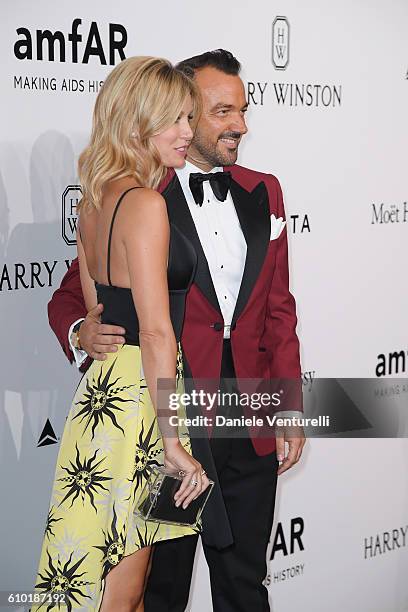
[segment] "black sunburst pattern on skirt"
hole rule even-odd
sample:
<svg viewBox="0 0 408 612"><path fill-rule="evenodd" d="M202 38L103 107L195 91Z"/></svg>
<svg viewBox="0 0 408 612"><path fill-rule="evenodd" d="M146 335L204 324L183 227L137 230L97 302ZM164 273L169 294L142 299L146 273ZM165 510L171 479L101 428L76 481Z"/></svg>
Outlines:
<svg viewBox="0 0 408 612"><path fill-rule="evenodd" d="M179 349L177 354L176 369L176 383L183 379L183 364L182 353L180 349Z"/></svg>
<svg viewBox="0 0 408 612"><path fill-rule="evenodd" d="M104 425L104 417L109 418L114 426L121 431L125 435L123 428L118 424L114 411L121 412L125 410L116 403L123 403L135 401L132 399L125 399L120 396L120 392L135 386L135 384L124 386L114 387L122 377L119 377L112 381L109 380L116 362L115 360L102 378L102 368L97 381L93 380L91 385L89 379L86 382L86 391L83 395L84 399L75 403L84 407L73 417L72 421L82 416L80 423L86 420L83 434L85 432L92 421L93 421L91 432L93 440L96 427L100 422Z"/></svg>
<svg viewBox="0 0 408 612"><path fill-rule="evenodd" d="M119 563L123 556L125 551L126 536L125 531L125 526L123 526L121 533L118 533L117 528L117 515L113 503L113 517L110 529L107 533L103 531L105 539L105 544L102 546L94 546L94 548L101 550L104 556L102 579L104 579L110 570Z"/></svg>
<svg viewBox="0 0 408 612"><path fill-rule="evenodd" d="M139 547L141 548L145 547L150 546L155 543L155 537L157 534L159 530L160 526L160 524L158 524L156 529L152 532L149 535L148 530L148 523L145 523L145 528L144 533L143 535L137 526L137 533L139 540Z"/></svg>
<svg viewBox="0 0 408 612"><path fill-rule="evenodd" d="M40 581L35 586L36 589L42 589L41 594L50 594L50 602L46 597L39 608L48 604L47 611L51 610L56 607L71 612L72 608L72 601L81 606L86 602L82 602L77 598L83 598L92 599L82 591L81 587L95 583L87 581L83 578L87 572L76 573L83 561L89 553L87 553L80 559L71 565L71 561L74 551L72 551L66 563L62 568L59 556L55 567L48 551L48 566L43 573L39 573L39 577ZM52 595L58 595L62 598L53 600Z"/></svg>
<svg viewBox="0 0 408 612"><path fill-rule="evenodd" d="M143 485L144 481L149 478L153 466L158 466L162 465L157 461L156 457L162 452L161 448L157 449L157 444L161 443L161 438L159 437L152 441L152 435L155 422L153 421L145 437L144 436L144 421L142 420L138 443L136 449L134 467L134 474L130 482L136 482L136 489Z"/></svg>
<svg viewBox="0 0 408 612"><path fill-rule="evenodd" d="M91 504L97 513L97 509L94 503L94 494L98 493L102 490L109 491L102 483L113 479L102 474L108 470L97 471L97 469L107 457L104 457L96 463L94 462L99 449L97 449L91 458L81 460L78 447L76 444L76 455L75 464L70 460L71 468L61 466L62 469L67 472L68 476L59 478L58 481L68 483L61 488L68 490L65 496L59 504L61 505L72 496L71 508L76 499L81 496L83 504L88 496Z"/></svg>
<svg viewBox="0 0 408 612"><path fill-rule="evenodd" d="M53 505L49 510L47 518L44 532L44 536L48 539L49 539L51 535L55 537L55 535L52 530L53 528L53 524L63 519L61 518L63 517L57 518L55 518L54 515L55 509Z"/></svg>

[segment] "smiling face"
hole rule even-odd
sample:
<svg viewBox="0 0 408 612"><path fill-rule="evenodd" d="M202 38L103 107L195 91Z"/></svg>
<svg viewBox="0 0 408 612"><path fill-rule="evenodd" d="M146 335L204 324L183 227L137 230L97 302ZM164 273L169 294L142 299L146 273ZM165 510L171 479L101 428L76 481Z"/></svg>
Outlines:
<svg viewBox="0 0 408 612"><path fill-rule="evenodd" d="M187 153L187 149L193 136L193 132L190 124L193 119L192 113L193 109L193 104L190 96L188 96L185 101L179 116L174 124L159 134L152 137L151 140L155 145L160 155L163 165L167 167L180 168L184 166Z"/></svg>
<svg viewBox="0 0 408 612"><path fill-rule="evenodd" d="M203 170L208 171L217 166L229 166L236 162L240 140L247 131L245 120L245 113L248 107L243 83L239 76L226 74L212 67L206 67L197 70L194 79L200 90L202 97L203 109L195 133L194 137L188 152L188 159Z"/></svg>

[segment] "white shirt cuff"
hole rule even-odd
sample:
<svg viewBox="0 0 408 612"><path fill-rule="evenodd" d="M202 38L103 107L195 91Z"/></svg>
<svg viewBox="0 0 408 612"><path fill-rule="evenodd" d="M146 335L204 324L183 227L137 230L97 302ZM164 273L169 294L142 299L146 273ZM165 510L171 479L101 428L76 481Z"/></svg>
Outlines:
<svg viewBox="0 0 408 612"><path fill-rule="evenodd" d="M69 329L68 338L69 344L73 353L75 361L77 368L80 368L85 361L88 356L86 352L83 350L78 349L73 346L71 342L71 336L73 332L73 328L79 323L80 323L85 319L81 318L73 322L73 323Z"/></svg>

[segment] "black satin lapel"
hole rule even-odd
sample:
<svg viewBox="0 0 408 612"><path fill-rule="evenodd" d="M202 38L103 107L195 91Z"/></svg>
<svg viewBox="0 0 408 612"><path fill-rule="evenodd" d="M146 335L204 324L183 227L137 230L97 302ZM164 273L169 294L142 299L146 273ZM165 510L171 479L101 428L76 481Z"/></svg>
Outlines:
<svg viewBox="0 0 408 612"><path fill-rule="evenodd" d="M196 250L198 260L194 282L205 296L214 308L221 314L221 312L207 261L191 214L177 175L175 175L169 184L162 193L166 201L169 219L191 242Z"/></svg>
<svg viewBox="0 0 408 612"><path fill-rule="evenodd" d="M270 220L268 196L264 182L259 183L252 192L248 192L232 179L231 186L231 194L237 214L247 245L247 251L244 271L232 321L233 325L245 308L258 277L266 255L270 236Z"/></svg>

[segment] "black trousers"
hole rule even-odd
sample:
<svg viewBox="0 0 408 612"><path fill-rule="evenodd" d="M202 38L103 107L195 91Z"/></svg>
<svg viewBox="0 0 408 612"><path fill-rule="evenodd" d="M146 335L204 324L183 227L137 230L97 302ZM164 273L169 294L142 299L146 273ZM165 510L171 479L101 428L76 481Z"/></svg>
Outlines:
<svg viewBox="0 0 408 612"><path fill-rule="evenodd" d="M266 552L273 521L278 464L275 453L263 457L257 456L249 438L229 437L211 438L211 448L234 540L233 545L220 550L203 543L204 553L209 567L213 608L214 612L269 612L268 593L262 582L267 573ZM161 542L155 546L152 567L145 596L145 612L184 612L188 602L192 572L198 536L188 536L183 538ZM230 379L235 377L230 342L224 341L221 377Z"/></svg>

